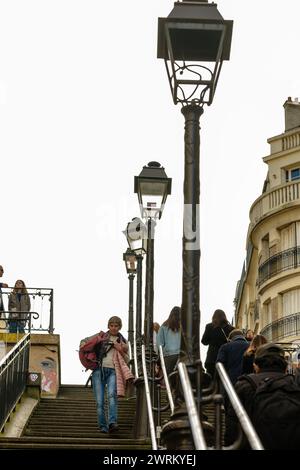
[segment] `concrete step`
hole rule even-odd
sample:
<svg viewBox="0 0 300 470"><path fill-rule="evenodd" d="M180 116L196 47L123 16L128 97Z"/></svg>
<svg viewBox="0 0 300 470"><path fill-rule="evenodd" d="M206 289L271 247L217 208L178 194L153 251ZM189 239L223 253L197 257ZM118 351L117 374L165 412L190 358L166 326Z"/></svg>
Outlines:
<svg viewBox="0 0 300 470"><path fill-rule="evenodd" d="M87 430L78 430L76 427L75 429L53 430L45 430L36 431L38 430L31 431L30 429L26 430L26 434L21 437L34 437L32 438L40 437L44 437L49 439L54 437L75 438L82 438L83 436L86 438L96 438L101 439L103 435L100 432L98 428L93 431ZM115 433L110 435L110 441L121 440L126 436L129 438L132 437L132 430L127 430L127 433ZM0 438L0 443L2 440Z"/></svg>
<svg viewBox="0 0 300 470"><path fill-rule="evenodd" d="M114 450L120 449L121 450L144 450L151 449L150 443L146 441L138 442L133 440L129 441L125 439L120 439L113 441L113 439L103 439L84 438L78 439L74 438L70 439L55 437L57 438L46 438L42 441L38 437L30 440L22 437L15 440L11 438L4 438L0 439L0 449L75 449L91 449Z"/></svg>

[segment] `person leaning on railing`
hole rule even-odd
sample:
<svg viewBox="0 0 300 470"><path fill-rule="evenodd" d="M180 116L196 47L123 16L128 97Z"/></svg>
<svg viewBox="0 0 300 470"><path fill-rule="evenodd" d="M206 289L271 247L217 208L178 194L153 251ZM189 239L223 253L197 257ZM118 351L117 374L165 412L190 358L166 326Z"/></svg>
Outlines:
<svg viewBox="0 0 300 470"><path fill-rule="evenodd" d="M23 333L25 332L25 327L28 320L31 307L30 299L24 281L18 279L15 284L14 288L12 292L9 296L8 308L9 312L9 332L14 333L18 332Z"/></svg>

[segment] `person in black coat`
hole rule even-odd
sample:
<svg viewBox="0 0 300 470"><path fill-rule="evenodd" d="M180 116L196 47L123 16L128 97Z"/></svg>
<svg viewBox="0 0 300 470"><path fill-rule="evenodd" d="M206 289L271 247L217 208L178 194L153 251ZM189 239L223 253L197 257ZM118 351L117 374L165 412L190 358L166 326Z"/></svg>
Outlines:
<svg viewBox="0 0 300 470"><path fill-rule="evenodd" d="M237 329L233 329L229 335L230 342L221 346L218 353L217 358L217 362L221 362L224 366L227 373L233 385L237 381L238 377L242 374L243 357L246 350L249 346L248 342L245 338L242 331Z"/></svg>
<svg viewBox="0 0 300 470"><path fill-rule="evenodd" d="M230 332L234 329L232 325L227 320L225 312L220 309L218 309L214 312L211 323L207 324L201 341L203 345L208 345L208 349L205 363L205 367L208 373L214 378L215 372L215 365L219 349L223 344L227 343L227 339Z"/></svg>

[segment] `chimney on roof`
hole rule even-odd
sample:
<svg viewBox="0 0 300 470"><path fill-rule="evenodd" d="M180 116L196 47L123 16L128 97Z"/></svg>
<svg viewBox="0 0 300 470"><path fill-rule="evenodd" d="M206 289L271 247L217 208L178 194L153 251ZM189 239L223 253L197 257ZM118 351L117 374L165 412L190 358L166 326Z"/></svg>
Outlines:
<svg viewBox="0 0 300 470"><path fill-rule="evenodd" d="M285 132L289 131L295 128L300 127L300 103L297 97L293 100L290 96L287 100L283 105L285 110Z"/></svg>

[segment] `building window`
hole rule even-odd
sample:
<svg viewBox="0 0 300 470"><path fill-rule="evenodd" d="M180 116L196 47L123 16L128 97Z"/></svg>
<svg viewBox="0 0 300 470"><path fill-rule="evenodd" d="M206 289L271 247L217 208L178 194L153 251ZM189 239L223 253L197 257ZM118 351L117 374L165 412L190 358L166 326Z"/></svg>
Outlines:
<svg viewBox="0 0 300 470"><path fill-rule="evenodd" d="M286 182L292 181L300 179L300 168L295 168L287 170L286 171Z"/></svg>
<svg viewBox="0 0 300 470"><path fill-rule="evenodd" d="M268 301L264 303L263 308L263 327L264 327L272 323L272 315L271 300L269 299Z"/></svg>
<svg viewBox="0 0 300 470"><path fill-rule="evenodd" d="M283 294L282 295L282 311L283 317L300 312L300 290L299 288L297 289L291 290Z"/></svg>

